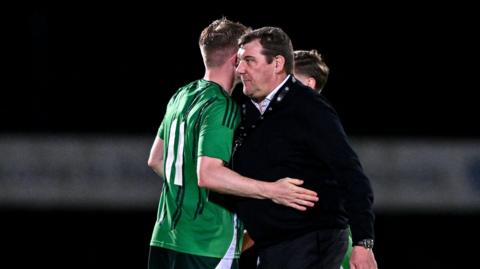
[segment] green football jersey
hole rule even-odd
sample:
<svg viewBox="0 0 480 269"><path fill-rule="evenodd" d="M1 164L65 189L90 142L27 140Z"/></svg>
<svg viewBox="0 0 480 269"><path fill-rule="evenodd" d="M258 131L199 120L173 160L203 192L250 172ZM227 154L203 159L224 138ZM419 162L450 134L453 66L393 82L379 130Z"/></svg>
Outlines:
<svg viewBox="0 0 480 269"><path fill-rule="evenodd" d="M234 131L240 121L240 112L238 107L231 97L216 83L201 79L193 82L179 89L169 101L165 115L158 131L158 136L164 140L164 175L162 192L159 204L158 213L150 245L169 249L189 254L219 258L230 258L239 257L243 234L243 227L234 214L219 205L209 201L209 190L198 186L197 169L197 159L200 155L221 159L226 163L230 161Z"/></svg>

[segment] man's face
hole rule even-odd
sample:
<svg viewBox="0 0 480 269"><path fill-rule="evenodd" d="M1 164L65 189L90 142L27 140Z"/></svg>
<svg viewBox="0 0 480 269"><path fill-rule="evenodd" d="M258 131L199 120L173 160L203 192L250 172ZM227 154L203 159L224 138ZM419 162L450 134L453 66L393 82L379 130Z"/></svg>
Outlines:
<svg viewBox="0 0 480 269"><path fill-rule="evenodd" d="M249 97L257 101L261 101L274 89L275 85L274 77L275 71L275 61L269 64L267 63L266 58L261 52L262 50L262 46L258 39L243 45L238 52L238 65L236 70L240 77L243 83L243 93Z"/></svg>

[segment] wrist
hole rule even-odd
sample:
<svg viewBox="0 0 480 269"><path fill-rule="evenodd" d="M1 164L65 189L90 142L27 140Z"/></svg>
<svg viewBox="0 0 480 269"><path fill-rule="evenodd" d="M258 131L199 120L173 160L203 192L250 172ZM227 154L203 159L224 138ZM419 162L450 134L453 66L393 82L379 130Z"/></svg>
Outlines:
<svg viewBox="0 0 480 269"><path fill-rule="evenodd" d="M271 183L262 181L257 181L257 183L258 189L257 187L258 192L257 194L258 198L263 199L272 199L273 196L271 192Z"/></svg>

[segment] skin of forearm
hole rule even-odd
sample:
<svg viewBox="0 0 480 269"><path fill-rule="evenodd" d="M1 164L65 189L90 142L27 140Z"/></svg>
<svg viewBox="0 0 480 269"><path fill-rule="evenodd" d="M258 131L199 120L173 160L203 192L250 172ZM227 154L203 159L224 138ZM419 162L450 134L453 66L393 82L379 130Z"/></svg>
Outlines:
<svg viewBox="0 0 480 269"><path fill-rule="evenodd" d="M198 185L221 193L230 194L238 196L261 199L266 199L270 198L268 184L270 183L255 180L242 176L235 172L221 165L215 164L210 165L210 164L205 165L200 162L198 172Z"/></svg>
<svg viewBox="0 0 480 269"><path fill-rule="evenodd" d="M148 161L148 166L159 176L163 178L164 177L163 164L164 166L163 159L156 159L154 154L153 156L151 155Z"/></svg>
<svg viewBox="0 0 480 269"><path fill-rule="evenodd" d="M163 168L163 163L159 164L158 164L151 167L154 172L159 176L163 178L164 177Z"/></svg>
<svg viewBox="0 0 480 269"><path fill-rule="evenodd" d="M164 142L161 138L157 136L154 142L150 151L150 154L147 162L149 167L153 169L156 174L163 178L164 177L163 164L164 166L163 158L164 146Z"/></svg>

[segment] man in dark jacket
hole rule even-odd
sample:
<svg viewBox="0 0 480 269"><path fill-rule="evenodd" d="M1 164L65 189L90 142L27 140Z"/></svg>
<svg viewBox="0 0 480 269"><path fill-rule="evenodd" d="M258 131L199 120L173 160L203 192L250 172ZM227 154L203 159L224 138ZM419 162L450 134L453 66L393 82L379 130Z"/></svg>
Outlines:
<svg viewBox="0 0 480 269"><path fill-rule="evenodd" d="M239 217L244 222L249 233L255 242L260 258L259 268L327 268L338 269L347 248L348 236L346 228L350 224L354 245L351 261L352 268L372 269L377 267L372 249L374 237L373 193L368 179L363 172L358 158L352 149L336 113L323 97L297 81L293 75L293 49L290 39L281 29L272 27L263 27L241 37L237 71L241 76L245 98L240 101L242 116L242 125L238 128L234 154L232 158L232 168L242 175L266 181L273 181L278 178L287 177L304 179L304 187L316 191L321 199L314 207L304 212L280 206L270 201L245 198L239 198L235 204Z"/></svg>

